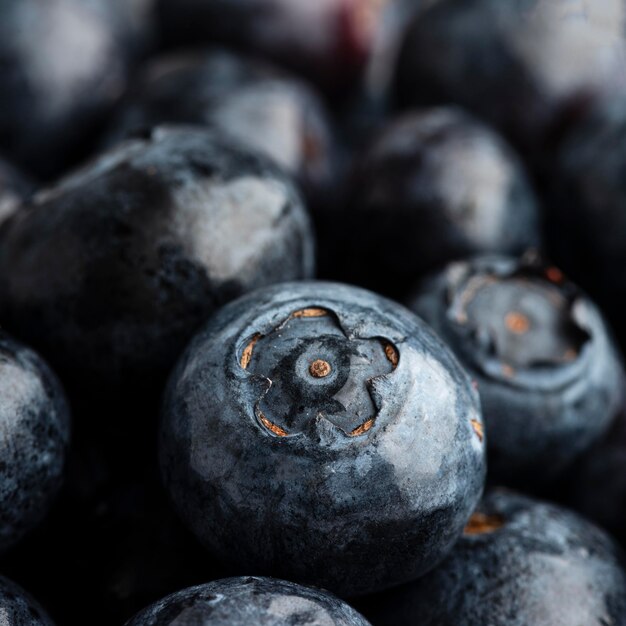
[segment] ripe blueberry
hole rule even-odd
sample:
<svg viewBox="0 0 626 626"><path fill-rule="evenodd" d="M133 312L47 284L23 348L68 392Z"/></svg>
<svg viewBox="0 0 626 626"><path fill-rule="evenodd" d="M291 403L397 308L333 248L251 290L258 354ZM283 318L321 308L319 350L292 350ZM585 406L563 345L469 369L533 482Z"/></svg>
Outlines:
<svg viewBox="0 0 626 626"><path fill-rule="evenodd" d="M497 126L528 154L549 146L549 135L589 99L621 89L624 83L623 59L626 52L626 3L622 0L589 3L566 0L468 0L464 2L440 0L417 15L404 40L397 68L395 90L398 101L402 106L429 105L452 102L461 105Z"/></svg>
<svg viewBox="0 0 626 626"><path fill-rule="evenodd" d="M12 339L0 330L0 441L0 553L15 544L25 533L37 525L46 514L61 485L69 440L70 420L68 407L57 379L42 360L37 355Z"/></svg>
<svg viewBox="0 0 626 626"><path fill-rule="evenodd" d="M530 258L519 260L496 257L484 257L452 265L422 286L410 307L425 318L449 344L477 382L487 429L490 479L497 483L532 485L546 484L565 470L574 459L605 432L624 404L622 363L598 309L576 286L565 280L560 271Z"/></svg>
<svg viewBox="0 0 626 626"><path fill-rule="evenodd" d="M338 250L342 251L339 269L347 280L393 295L405 295L407 286L419 276L448 262L480 253L520 254L530 247L538 247L541 241L538 208L533 191L518 159L503 141L492 131L460 110L449 108L438 108L408 115L391 123L357 162L348 209L337 213Z"/></svg>
<svg viewBox="0 0 626 626"><path fill-rule="evenodd" d="M287 624L295 626L311 624L329 626L369 626L368 622L347 604L327 592L276 579L255 577L240 577L220 580L207 584L189 588L169 596L152 605L133 618L126 626L173 626L177 624L202 624L206 626L283 626Z"/></svg>
<svg viewBox="0 0 626 626"><path fill-rule="evenodd" d="M53 626L53 623L36 601L20 587L14 583L3 577L0 577L0 614L3 626Z"/></svg>
<svg viewBox="0 0 626 626"><path fill-rule="evenodd" d="M365 609L366 615L378 626L473 626L480 623L495 626L570 626L578 623L590 626L624 625L626 617L626 580L621 552L608 536L587 521L564 509L504 491L495 491L487 496L471 519L462 537L446 560L427 577L370 600L371 610Z"/></svg>
<svg viewBox="0 0 626 626"><path fill-rule="evenodd" d="M180 123L204 125L223 132L250 148L270 156L301 182L307 194L318 195L328 186L333 172L330 124L322 104L316 95L305 83L256 60L217 49L202 52L169 54L151 60L136 79L120 108L120 112L110 132L109 140L162 123Z"/></svg>
<svg viewBox="0 0 626 626"><path fill-rule="evenodd" d="M340 284L307 282L278 285L258 291L221 309L195 338L170 379L164 405L160 445L161 466L166 485L183 520L213 554L239 568L324 586L343 595L366 593L415 578L435 566L451 548L481 494L485 471L483 433L477 394L451 353L427 326L403 307L369 292Z"/></svg>
<svg viewBox="0 0 626 626"><path fill-rule="evenodd" d="M79 381L104 393L112 387L129 388L136 397L139 384L156 388L198 326L220 305L259 285L311 275L313 269L312 236L308 217L293 184L268 161L234 146L205 129L157 128L148 139L130 141L105 153L95 161L39 195L2 229L0 249L0 319L42 352L69 381Z"/></svg>

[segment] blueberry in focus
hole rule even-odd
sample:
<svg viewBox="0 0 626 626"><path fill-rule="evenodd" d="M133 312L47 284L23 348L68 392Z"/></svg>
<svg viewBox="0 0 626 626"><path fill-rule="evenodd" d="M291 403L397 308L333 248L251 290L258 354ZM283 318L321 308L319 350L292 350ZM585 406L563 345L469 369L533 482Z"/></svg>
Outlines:
<svg viewBox="0 0 626 626"><path fill-rule="evenodd" d="M373 42L376 19L380 6L373 0L275 0L158 0L160 23L166 42L171 45L202 43L222 44L261 57L270 59L304 75L333 95L349 93L359 82Z"/></svg>
<svg viewBox="0 0 626 626"><path fill-rule="evenodd" d="M330 123L321 101L306 83L257 60L218 49L211 49L195 52L179 52L157 57L146 64L127 93L109 135L109 140L163 123L179 123L203 125L224 132L239 142L272 158L299 180L308 196L322 195L330 184L333 173L333 150Z"/></svg>
<svg viewBox="0 0 626 626"><path fill-rule="evenodd" d="M14 583L3 577L0 577L0 615L3 621L3 626L53 626L52 622L38 603L20 587Z"/></svg>
<svg viewBox="0 0 626 626"><path fill-rule="evenodd" d="M348 605L329 593L313 588L275 579L258 577L241 577L224 579L190 588L173 594L157 602L143 611L128 622L126 626L173 626L177 624L197 623L206 626L263 626L306 625L310 624L330 626L369 626L368 622Z"/></svg>
<svg viewBox="0 0 626 626"><path fill-rule="evenodd" d="M395 96L400 106L410 106L455 103L465 107L498 127L529 156L544 158L552 136L559 127L572 122L591 100L603 98L623 88L626 84L623 61L626 50L626 3L622 0L587 3L564 0L472 0L440 0L416 16L403 42L395 78Z"/></svg>
<svg viewBox="0 0 626 626"><path fill-rule="evenodd" d="M33 183L6 160L0 158L0 224L16 211L20 205L32 191L34 187Z"/></svg>
<svg viewBox="0 0 626 626"><path fill-rule="evenodd" d="M563 473L574 460L606 431L624 404L624 380L621 360L599 310L577 287L565 279L560 271L529 257L519 260L500 257L483 257L453 264L424 284L412 300L411 308L429 322L452 349L477 383L488 437L489 477L491 482L528 487L545 485Z"/></svg>
<svg viewBox="0 0 626 626"><path fill-rule="evenodd" d="M68 406L58 380L45 363L33 352L17 342L0 330L0 458L0 553L12 546L40 522L47 512L61 486L70 433L70 419Z"/></svg>
<svg viewBox="0 0 626 626"><path fill-rule="evenodd" d="M416 278L451 261L480 253L520 254L530 247L538 247L541 243L538 205L530 184L516 155L495 133L460 110L442 107L409 114L393 121L386 127L356 164L350 200L346 209L337 213L337 254L340 258L339 266L345 279L391 295L403 295Z"/></svg>
<svg viewBox="0 0 626 626"><path fill-rule="evenodd" d="M400 305L358 288L330 283L301 282L278 285L257 291L222 308L192 342L172 374L165 397L160 438L160 462L166 486L181 517L212 554L239 571L252 571L325 587L345 596L373 592L414 578L433 568L451 549L482 492L485 470L483 431L477 393L451 353L424 323Z"/></svg>
<svg viewBox="0 0 626 626"><path fill-rule="evenodd" d="M1 4L0 41L0 149L26 171L44 178L57 175L82 152L105 115L122 93L129 70L130 58L125 46L125 27L112 8L116 5L105 0L3 0Z"/></svg>
<svg viewBox="0 0 626 626"><path fill-rule="evenodd" d="M550 241L552 252L558 262L601 302L613 320L622 341L626 338L623 329L624 304L626 300L626 278L621 270L626 262L626 215L624 208L626 199L626 98L621 98L603 106L598 106L566 138L559 153L553 178L555 191L551 214Z"/></svg>
<svg viewBox="0 0 626 626"><path fill-rule="evenodd" d="M244 292L265 284L310 276L313 270L313 243L309 220L295 185L270 162L202 129L173 127L155 129L148 138L130 141L114 148L33 199L0 232L0 320L44 354L67 383L105 395L115 388L129 389L136 398L144 385L158 393L161 382L192 335L211 312Z"/></svg>
<svg viewBox="0 0 626 626"><path fill-rule="evenodd" d="M621 552L608 536L590 523L565 509L504 491L496 491L489 494L481 503L449 557L428 576L371 600L371 609L365 612L375 626L473 626L480 623L495 626L571 626L578 623L587 626L623 626L626 622L626 579Z"/></svg>

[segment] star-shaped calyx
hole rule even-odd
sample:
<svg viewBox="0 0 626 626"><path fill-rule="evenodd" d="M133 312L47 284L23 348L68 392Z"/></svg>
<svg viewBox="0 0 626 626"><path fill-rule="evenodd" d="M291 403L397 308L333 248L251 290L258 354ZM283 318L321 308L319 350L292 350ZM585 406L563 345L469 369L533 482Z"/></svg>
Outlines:
<svg viewBox="0 0 626 626"><path fill-rule="evenodd" d="M359 436L370 430L375 422L378 410L371 393L372 382L377 378L390 374L398 366L399 354L397 348L386 338L350 338L341 326L336 315L326 308L311 307L295 311L270 333L253 335L244 346L239 360L241 367L253 375L263 377L268 383L265 391L257 401L254 408L257 421L268 433L280 437L302 433L319 420L326 420L342 431L347 436Z"/></svg>

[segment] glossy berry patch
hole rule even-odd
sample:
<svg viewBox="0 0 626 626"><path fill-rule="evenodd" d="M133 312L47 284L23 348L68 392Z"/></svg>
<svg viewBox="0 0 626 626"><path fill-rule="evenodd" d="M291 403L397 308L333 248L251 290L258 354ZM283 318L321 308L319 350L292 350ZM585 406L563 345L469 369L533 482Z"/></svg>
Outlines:
<svg viewBox="0 0 626 626"><path fill-rule="evenodd" d="M162 470L168 490L183 520L212 553L236 567L324 586L345 595L364 593L409 580L431 569L452 548L481 492L485 473L482 423L475 389L448 350L421 321L399 305L357 288L334 283L287 283L256 292L220 310L193 341L171 377L164 403L160 445Z"/></svg>
<svg viewBox="0 0 626 626"><path fill-rule="evenodd" d="M37 355L0 331L0 553L12 546L43 519L61 486L69 443L70 429L69 409L58 381L54 375Z"/></svg>
<svg viewBox="0 0 626 626"><path fill-rule="evenodd" d="M331 137L330 123L322 103L315 93L306 83L291 75L256 59L217 48L199 52L178 52L156 57L144 66L120 105L118 113L108 132L107 142L163 123L194 124L223 132L233 140L270 157L301 182L307 195L315 197L325 191L333 176L334 147Z"/></svg>
<svg viewBox="0 0 626 626"><path fill-rule="evenodd" d="M606 430L624 404L622 362L599 312L590 300L558 270L530 258L520 261L504 258L486 257L451 265L443 272L424 284L412 302L412 308L430 322L455 351L477 382L486 423L490 458L490 478L495 482L544 484L557 477Z"/></svg>
<svg viewBox="0 0 626 626"><path fill-rule="evenodd" d="M335 275L345 275L347 280L387 294L405 296L407 288L419 277L452 261L487 253L517 255L541 245L539 207L521 162L506 143L489 128L459 109L440 107L408 114L391 121L356 160L348 205L332 214L335 248L325 253L337 256Z"/></svg>
<svg viewBox="0 0 626 626"><path fill-rule="evenodd" d="M53 623L36 601L20 587L14 583L3 577L0 577L0 615L3 626L54 626Z"/></svg>
<svg viewBox="0 0 626 626"><path fill-rule="evenodd" d="M140 613L129 622L126 626L175 626L179 624L201 624L205 626L281 626L287 625L302 626L312 624L323 626L370 626L367 621L343 601L324 591L275 579L255 577L240 577L220 580L207 584L189 588L166 597Z"/></svg>
<svg viewBox="0 0 626 626"><path fill-rule="evenodd" d="M606 0L592 3L568 0L469 0L465 2L439 0L416 16L403 41L395 78L395 93L399 104L412 107L453 102L464 107L498 127L525 151L543 161L550 155L550 136L557 128L574 122L590 101L623 90L626 78L623 69L623 60L626 53L626 6L622 0Z"/></svg>
<svg viewBox="0 0 626 626"><path fill-rule="evenodd" d="M152 389L156 399L163 379L190 338L211 312L243 293L264 284L309 277L313 271L313 237L308 216L295 186L273 163L205 129L186 127L159 127L144 138L122 143L34 198L0 233L0 317L6 326L41 351L66 379L82 389L86 385L106 396L112 389L127 388L130 396L138 396L140 387Z"/></svg>
<svg viewBox="0 0 626 626"><path fill-rule="evenodd" d="M478 624L497 626L571 626L575 624L599 626L623 624L626 611L626 575L623 569L621 552L606 534L582 518L557 506L537 501L507 491L495 491L487 495L473 515L463 535L448 558L427 577L368 600L364 612L376 626L471 626Z"/></svg>

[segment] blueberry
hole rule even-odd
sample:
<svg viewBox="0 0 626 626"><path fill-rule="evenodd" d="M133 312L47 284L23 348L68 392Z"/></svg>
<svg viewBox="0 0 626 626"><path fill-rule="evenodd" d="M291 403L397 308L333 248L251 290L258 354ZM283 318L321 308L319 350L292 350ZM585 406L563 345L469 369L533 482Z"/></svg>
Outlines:
<svg viewBox="0 0 626 626"><path fill-rule="evenodd" d="M537 202L524 172L516 156L495 133L462 111L451 108L438 108L408 115L392 122L357 163L349 208L337 214L339 242L335 247L341 251L341 266L345 279L393 295L405 295L406 286L418 276L447 262L479 253L519 254L528 248L540 246L540 228Z"/></svg>
<svg viewBox="0 0 626 626"><path fill-rule="evenodd" d="M69 438L70 421L68 407L57 379L41 359L34 353L12 339L0 330L0 431L2 435L0 442L0 553L18 541L44 517L61 484Z"/></svg>
<svg viewBox="0 0 626 626"><path fill-rule="evenodd" d="M103 396L118 388L131 389L130 398L140 395L141 388L160 389L160 382L194 332L214 309L254 287L278 281L310 276L313 270L312 237L308 218L293 184L268 161L232 146L230 142L200 128L159 128L148 137L122 144L38 196L12 219L0 233L0 319L41 351L74 386L96 387Z"/></svg>
<svg viewBox="0 0 626 626"><path fill-rule="evenodd" d="M497 483L532 485L546 484L563 472L574 459L605 432L623 405L623 373L620 359L600 313L593 303L557 269L530 258L518 260L501 257L484 257L454 264L424 284L412 302L411 308L426 319L448 343L477 382L487 429L490 478Z"/></svg>
<svg viewBox="0 0 626 626"><path fill-rule="evenodd" d="M273 60L303 74L332 94L344 94L358 83L373 42L375 20L380 8L374 0L319 0L314 3L288 0L159 0L161 26L167 43L177 45L195 43L219 43Z"/></svg>
<svg viewBox="0 0 626 626"><path fill-rule="evenodd" d="M46 177L58 174L81 153L104 114L108 112L119 96L127 78L130 60L122 43L123 26L112 10L108 0L3 0L0 30L0 148L27 171Z"/></svg>
<svg viewBox="0 0 626 626"><path fill-rule="evenodd" d="M367 291L332 283L287 283L260 290L221 309L190 345L171 377L165 397L160 443L161 466L166 486L183 520L214 555L235 567L326 587L344 596L366 593L409 580L429 570L448 553L481 494L485 471L483 435L478 397L461 367L428 327L403 307Z"/></svg>
<svg viewBox="0 0 626 626"><path fill-rule="evenodd" d="M585 520L564 509L505 491L496 491L486 497L470 520L463 536L445 562L427 577L372 600L366 614L376 626L473 626L480 623L495 626L570 626L574 624L623 626L626 622L626 576L620 551L606 534Z"/></svg>
<svg viewBox="0 0 626 626"><path fill-rule="evenodd" d="M5 578L0 577L0 614L3 626L53 626L53 623L36 601L21 588L19 586Z"/></svg>
<svg viewBox="0 0 626 626"><path fill-rule="evenodd" d="M575 276L606 308L624 339L623 323L624 303L626 299L626 279L621 271L615 271L626 263L626 215L623 208L626 198L626 180L623 175L626 168L626 99L622 98L603 106L596 107L584 121L571 132L560 150L555 177L555 199L551 216L551 246L553 254L560 264Z"/></svg>
<svg viewBox="0 0 626 626"><path fill-rule="evenodd" d="M16 211L20 204L33 190L33 183L6 160L0 158L0 224Z"/></svg>
<svg viewBox="0 0 626 626"><path fill-rule="evenodd" d="M208 584L192 587L171 595L150 606L130 621L126 626L173 626L177 624L197 623L209 626L282 626L287 624L295 626L313 624L323 626L369 626L368 622L348 605L327 592L276 579L256 577L239 577L219 580Z"/></svg>
<svg viewBox="0 0 626 626"><path fill-rule="evenodd" d="M427 105L453 102L462 105L500 128L529 154L539 148L547 148L553 131L589 100L617 90L624 86L623 58L626 53L626 6L623 0L590 3L567 0L471 0L464 2L440 0L417 15L404 40L396 73L395 90L397 100L402 106Z"/></svg>
<svg viewBox="0 0 626 626"><path fill-rule="evenodd" d="M170 54L152 59L135 80L122 105L120 113L110 132L111 138L166 122L205 125L227 133L236 140L273 158L290 173L296 176L310 194L322 193L329 184L333 171L333 151L330 124L323 106L315 93L303 82L258 61L218 49L199 52Z"/></svg>

